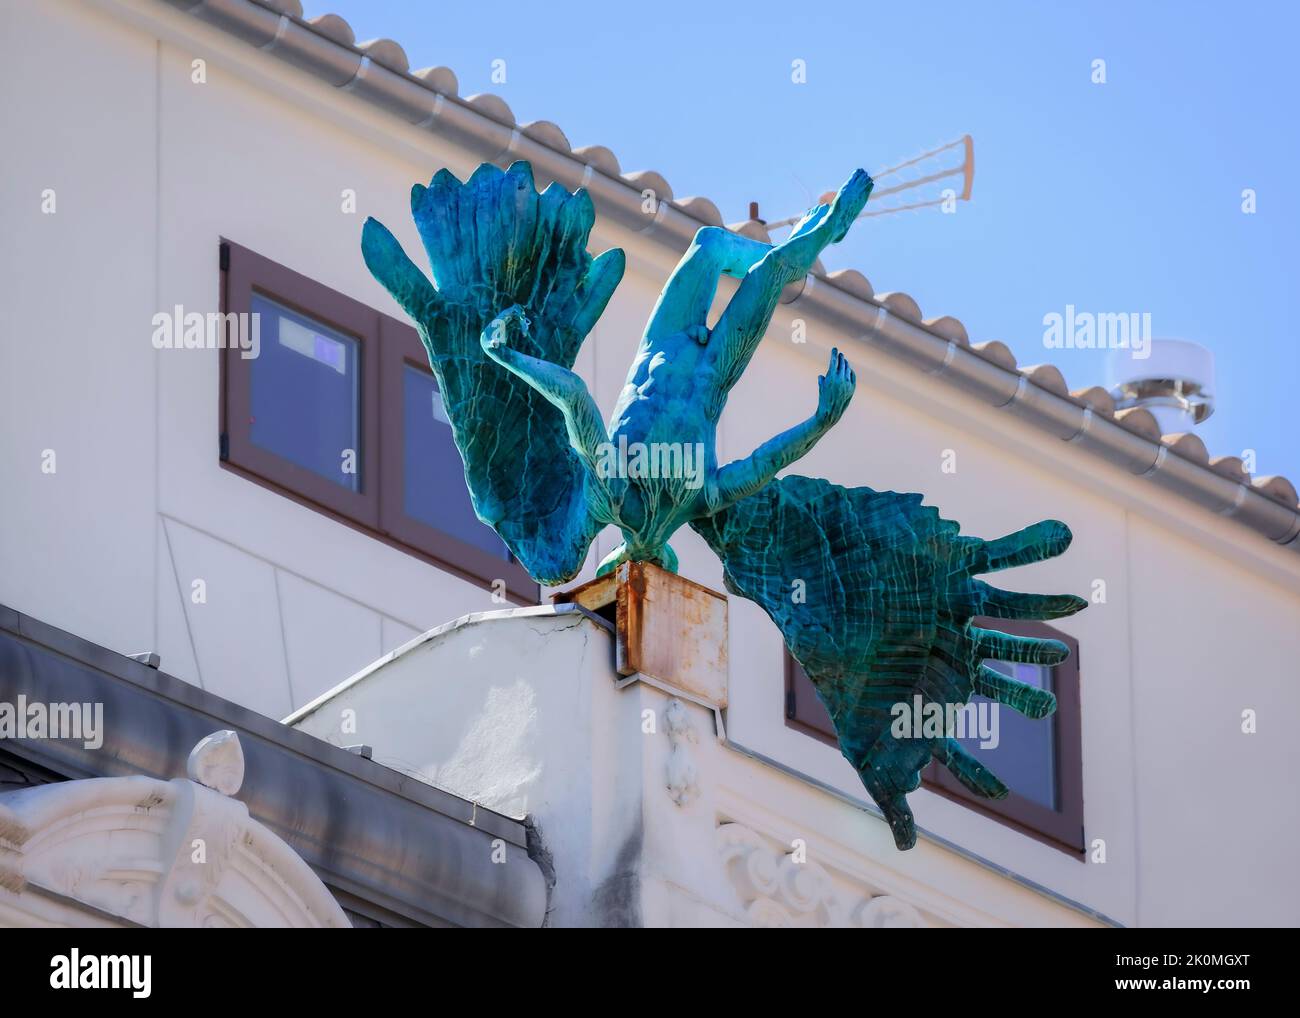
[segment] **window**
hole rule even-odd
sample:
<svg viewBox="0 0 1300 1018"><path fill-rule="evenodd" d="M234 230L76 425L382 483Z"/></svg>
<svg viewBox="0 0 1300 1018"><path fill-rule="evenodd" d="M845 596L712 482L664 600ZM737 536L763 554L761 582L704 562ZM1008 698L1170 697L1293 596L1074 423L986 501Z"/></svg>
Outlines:
<svg viewBox="0 0 1300 1018"><path fill-rule="evenodd" d="M250 316L240 330L255 337L251 347L241 348L230 340L222 358L224 391L221 452L225 462L354 524L375 528L380 518L374 482L378 469L378 313L340 294L233 244L223 244L224 312Z"/></svg>
<svg viewBox="0 0 1300 1018"><path fill-rule="evenodd" d="M266 343L250 366L250 442L311 471L349 491L360 492L356 459L361 435L359 341L254 292L251 299L251 310L260 317L260 339Z"/></svg>
<svg viewBox="0 0 1300 1018"><path fill-rule="evenodd" d="M463 466L424 350L415 329L233 243L222 242L223 313L247 316L254 342L229 343L222 356L221 457L224 467L475 582L490 584L500 578L514 600L536 604L540 591L493 530L477 519L464 481Z"/></svg>
<svg viewBox="0 0 1300 1018"><path fill-rule="evenodd" d="M958 740L1006 784L1011 793L1002 800L983 799L966 790L943 766L932 761L922 772L923 786L1047 844L1081 857L1084 850L1078 641L1044 623L994 619L974 619L976 625L1018 635L1061 640L1070 647L1071 657L1059 666L1049 667L990 661L988 665L1020 681L1050 690L1057 696L1058 710L1048 719L1034 721L1007 707L998 710L998 746L981 749L978 737ZM786 651L786 725L838 748L831 721L805 672ZM984 696L974 695L971 703L988 703Z"/></svg>
<svg viewBox="0 0 1300 1018"><path fill-rule="evenodd" d="M464 478L463 462L452 438L450 423L418 333L410 325L385 317L380 327L383 342L381 431L385 465L381 494L381 525L386 533L411 546L427 550L441 561L475 577L506 577L508 587L531 586L530 600L537 602L538 587L512 558L501 538L476 517Z"/></svg>

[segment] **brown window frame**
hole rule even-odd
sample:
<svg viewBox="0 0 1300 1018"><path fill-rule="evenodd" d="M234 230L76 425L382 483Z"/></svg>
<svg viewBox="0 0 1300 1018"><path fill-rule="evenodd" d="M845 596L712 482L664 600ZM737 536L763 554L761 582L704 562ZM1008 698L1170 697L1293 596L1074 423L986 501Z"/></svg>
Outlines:
<svg viewBox="0 0 1300 1018"><path fill-rule="evenodd" d="M1080 649L1077 639L1042 622L984 618L972 620L980 627L1000 630L1014 635L1060 640L1070 647L1070 658L1052 669L1053 687L1059 709L1045 722L1053 726L1060 809L1053 810L1012 790L1004 800L982 799L968 790L946 769L933 760L922 772L922 786L1034 839L1083 860L1085 855L1081 746ZM838 744L830 719L806 675L787 649L785 653L785 724L838 749Z"/></svg>
<svg viewBox="0 0 1300 1018"><path fill-rule="evenodd" d="M503 578L510 590L531 586L533 604L538 600L538 587L516 560L500 558L410 516L404 510L405 433L403 411L403 369L409 365L433 377L426 351L417 331L404 323L383 315L380 329L382 340L380 444L384 454L380 496L380 529L401 543L423 549L458 570L476 577Z"/></svg>
<svg viewBox="0 0 1300 1018"><path fill-rule="evenodd" d="M224 273L223 312L250 313L252 296L256 292L355 339L358 345L360 447L357 451L359 491L354 492L251 442L251 363L238 348L227 344L222 357L223 414L221 451L224 461L251 476L299 496L302 501L367 528L376 528L379 521L378 476L380 467L378 438L379 314L340 293L235 244L223 241L222 265L228 266Z"/></svg>
<svg viewBox="0 0 1300 1018"><path fill-rule="evenodd" d="M253 293L260 294L355 339L359 346L361 447L358 451L359 491L352 492L251 442L250 410L251 402L251 362L229 345L220 353L220 465L225 469L470 582L488 585L503 579L507 597L519 604L538 604L541 589L517 560L498 557L404 514L402 497L404 432L402 414L401 368L408 362L430 373L427 356L414 328L223 237L220 244L221 312L250 313Z"/></svg>

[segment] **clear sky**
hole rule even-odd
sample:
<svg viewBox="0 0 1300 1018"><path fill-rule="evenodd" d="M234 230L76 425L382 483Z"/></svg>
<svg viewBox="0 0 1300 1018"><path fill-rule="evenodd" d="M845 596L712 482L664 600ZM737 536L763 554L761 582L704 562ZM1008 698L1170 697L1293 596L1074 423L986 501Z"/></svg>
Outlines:
<svg viewBox="0 0 1300 1018"><path fill-rule="evenodd" d="M969 132L976 142L974 197L950 216L933 209L868 220L822 257L829 269L857 267L878 291L905 290L928 316L951 314L965 322L973 342L1001 338L1023 363L1056 362L1074 389L1106 381L1104 352L1044 349L1043 316L1071 305L1091 312L1151 312L1154 335L1204 343L1217 357L1217 412L1197 430L1214 456L1256 450L1258 474L1283 473L1300 486L1300 453L1293 400L1300 386L1296 304L1300 210L1295 39L1300 35L1300 5L1282 1L1234 3L1110 0L1093 2L871 3L824 0L628 3L586 0L532 4L399 0L304 0L307 16L335 12L349 19L360 40L386 35L404 46L414 68L444 64L457 72L462 96L488 90L504 97L520 120L554 120L574 145L603 144L614 150L625 170L656 169L679 195L705 194L731 223L743 218L752 199L770 220L797 213L860 166L872 171ZM1242 191L1255 189L1257 212L1242 213ZM793 60L806 63L806 83L792 82ZM495 60L505 60L506 83L491 81ZM1105 84L1092 82L1096 59L1105 60Z"/></svg>

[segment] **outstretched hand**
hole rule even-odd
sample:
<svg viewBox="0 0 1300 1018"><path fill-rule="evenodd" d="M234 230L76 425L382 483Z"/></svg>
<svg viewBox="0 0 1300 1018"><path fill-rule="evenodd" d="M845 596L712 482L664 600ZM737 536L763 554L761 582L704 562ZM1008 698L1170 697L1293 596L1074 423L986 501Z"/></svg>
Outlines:
<svg viewBox="0 0 1300 1018"><path fill-rule="evenodd" d="M827 427L836 423L845 412L855 390L856 376L844 355L838 348L833 348L828 365L827 372L818 378L819 392L817 419Z"/></svg>

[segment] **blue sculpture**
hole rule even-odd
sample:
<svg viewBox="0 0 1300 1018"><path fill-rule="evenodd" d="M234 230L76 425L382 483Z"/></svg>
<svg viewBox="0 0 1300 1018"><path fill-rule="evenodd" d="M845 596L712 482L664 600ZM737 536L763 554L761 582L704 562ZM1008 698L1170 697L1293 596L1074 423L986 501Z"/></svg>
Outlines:
<svg viewBox="0 0 1300 1018"><path fill-rule="evenodd" d="M713 226L701 229L660 295L608 426L572 364L623 275L624 257L614 249L594 259L585 250L595 214L586 191L571 194L555 183L538 195L528 163L517 162L506 171L485 163L463 184L445 169L412 190L412 212L434 273L431 283L382 224L368 219L361 243L367 266L417 325L444 400L477 515L495 529L535 580L563 584L579 571L596 532L612 523L625 538L599 571L632 559L677 568L669 537L684 524L699 532L723 561L728 589L761 604L780 629L829 710L844 751L889 822L898 848L912 847L916 832L904 795L919 786L921 769L934 755L979 795L1002 797L1008 790L952 738L900 739L891 732L891 707L920 694L926 703L964 704L975 691L1037 718L1056 709L1051 694L1017 682L982 664L986 658L1054 664L1069 654L1063 644L981 630L969 624L972 617L1054 618L1080 610L1082 598L1006 593L973 576L1058 555L1071 541L1066 525L1049 520L993 542L964 537L916 495L843 488L825 480L775 475L804 455L843 414L854 391L855 375L842 353L832 351L813 414L740 461L717 465L716 425L728 397L764 335L784 287L806 275L825 246L841 240L868 200L873 182L859 169L833 199L810 210L783 243L771 246ZM740 279L739 287L712 329L706 317L723 274ZM794 581L802 581L805 597L791 598Z"/></svg>

